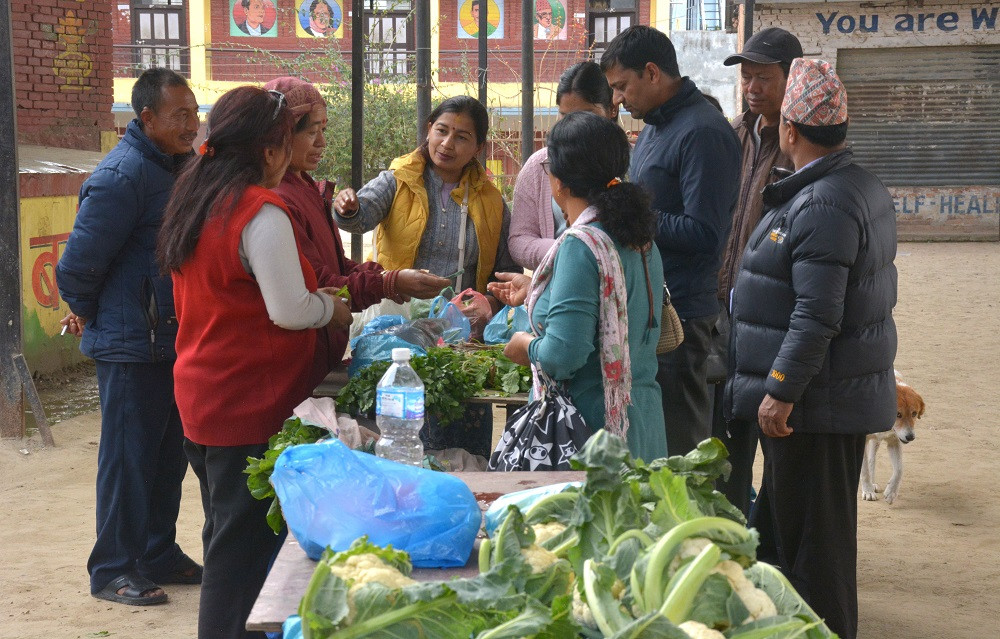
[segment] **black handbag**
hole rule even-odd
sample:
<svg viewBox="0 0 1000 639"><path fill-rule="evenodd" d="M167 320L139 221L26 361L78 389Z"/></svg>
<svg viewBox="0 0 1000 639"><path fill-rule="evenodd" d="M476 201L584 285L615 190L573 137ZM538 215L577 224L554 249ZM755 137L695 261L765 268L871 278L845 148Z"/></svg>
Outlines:
<svg viewBox="0 0 1000 639"><path fill-rule="evenodd" d="M507 422L502 436L489 460L488 471L539 471L570 470L569 459L585 445L591 433L584 420L560 384L540 373L542 379L543 395L515 411Z"/></svg>

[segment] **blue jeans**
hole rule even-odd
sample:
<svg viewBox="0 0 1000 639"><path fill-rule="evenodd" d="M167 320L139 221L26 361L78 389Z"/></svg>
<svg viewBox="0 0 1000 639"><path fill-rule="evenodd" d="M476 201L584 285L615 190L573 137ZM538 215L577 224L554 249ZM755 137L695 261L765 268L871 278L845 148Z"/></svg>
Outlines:
<svg viewBox="0 0 1000 639"><path fill-rule="evenodd" d="M92 594L100 591L111 581L126 573L135 572L153 580L170 572L183 555L175 540L176 522L180 505L182 482L187 469L187 460L183 450L183 433L173 394L172 362L147 363L98 361L96 365L102 417L96 488L97 539L87 564Z"/></svg>

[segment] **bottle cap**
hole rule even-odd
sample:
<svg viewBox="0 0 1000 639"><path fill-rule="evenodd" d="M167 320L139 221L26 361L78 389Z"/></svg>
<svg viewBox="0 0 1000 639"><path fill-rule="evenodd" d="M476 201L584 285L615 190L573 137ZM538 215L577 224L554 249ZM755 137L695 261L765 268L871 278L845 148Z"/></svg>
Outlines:
<svg viewBox="0 0 1000 639"><path fill-rule="evenodd" d="M393 361L409 361L411 357L411 352L409 348L393 348L391 355Z"/></svg>

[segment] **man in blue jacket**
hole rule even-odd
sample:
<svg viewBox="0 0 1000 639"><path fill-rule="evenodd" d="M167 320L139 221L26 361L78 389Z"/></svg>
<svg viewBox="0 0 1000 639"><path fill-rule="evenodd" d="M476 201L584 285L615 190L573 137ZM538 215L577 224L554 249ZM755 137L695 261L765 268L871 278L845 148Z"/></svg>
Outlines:
<svg viewBox="0 0 1000 639"><path fill-rule="evenodd" d="M896 416L896 388L893 368L897 339L892 313L897 294L896 249L896 217L892 197L876 176L854 163L845 143L848 125L847 93L828 62L798 58L792 63L780 115L778 135L782 152L793 162L795 173L764 188L765 214L748 241L734 288L732 303L731 369L726 391L726 417L759 423L764 463L762 486L749 521L760 533L759 558L778 565L805 600L841 639L854 639L857 634L857 494L866 434L890 429Z"/></svg>
<svg viewBox="0 0 1000 639"><path fill-rule="evenodd" d="M177 328L170 277L160 275L155 256L156 238L178 168L191 153L199 125L197 100L182 77L167 69L149 69L138 78L132 91L132 105L136 115L119 144L106 156L82 186L74 227L56 270L59 292L73 312L62 323L81 339L81 351L96 361L102 419L97 478L97 539L87 564L94 597L130 605L152 605L168 599L160 584L201 582L201 567L181 551L175 540L176 524L187 461L182 447L183 433L173 394L174 340Z"/></svg>
<svg viewBox="0 0 1000 639"><path fill-rule="evenodd" d="M712 407L707 380L707 361L713 328L719 311L716 295L721 258L739 191L741 147L733 128L689 78L680 76L675 51L668 37L650 26L636 25L621 32L602 55L601 65L611 86L615 105L621 105L645 124L634 149L629 171L631 180L645 188L658 215L657 245L662 257L665 278L675 308L683 323L684 341L675 351L659 356L657 381L661 387L669 455L683 455L696 447L699 442L711 436Z"/></svg>

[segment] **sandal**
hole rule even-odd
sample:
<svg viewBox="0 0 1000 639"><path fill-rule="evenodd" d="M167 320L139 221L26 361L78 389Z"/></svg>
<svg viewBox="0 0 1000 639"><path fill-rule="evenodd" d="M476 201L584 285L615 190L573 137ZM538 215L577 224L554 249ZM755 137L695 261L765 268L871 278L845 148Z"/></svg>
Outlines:
<svg viewBox="0 0 1000 639"><path fill-rule="evenodd" d="M167 594L162 591L159 595L145 596L143 594L156 590L161 590L159 585L134 573L127 573L111 581L100 591L92 595L97 598L127 605L141 606L156 605L167 601ZM123 593L118 592L125 588Z"/></svg>
<svg viewBox="0 0 1000 639"><path fill-rule="evenodd" d="M202 580L203 570L202 566L185 554L182 554L180 558L168 573L157 579L155 581L161 584L183 584L194 585L201 584Z"/></svg>

